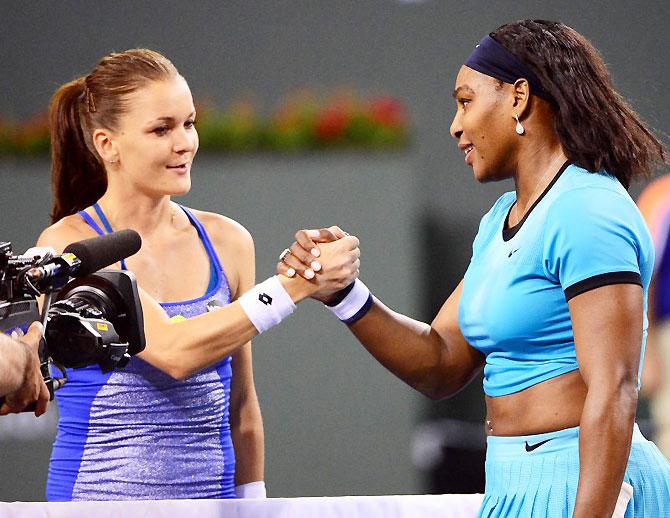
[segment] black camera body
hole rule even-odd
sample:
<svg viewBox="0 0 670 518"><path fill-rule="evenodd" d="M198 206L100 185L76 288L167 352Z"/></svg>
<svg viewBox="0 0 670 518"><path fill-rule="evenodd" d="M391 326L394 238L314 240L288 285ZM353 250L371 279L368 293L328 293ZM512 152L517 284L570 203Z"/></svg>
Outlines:
<svg viewBox="0 0 670 518"><path fill-rule="evenodd" d="M49 364L53 362L66 377L65 367L77 368L97 363L104 372L126 365L131 356L142 351L145 346L143 318L135 277L131 272L105 269L72 280L71 274L77 270L80 260L72 253L57 255L47 254L43 257L13 255L10 243L0 241L0 332L9 333L18 328L25 330L32 321L41 320L45 330L39 353L42 366L42 374L53 398L54 381L51 377ZM42 314L40 314L36 297L44 295Z"/></svg>

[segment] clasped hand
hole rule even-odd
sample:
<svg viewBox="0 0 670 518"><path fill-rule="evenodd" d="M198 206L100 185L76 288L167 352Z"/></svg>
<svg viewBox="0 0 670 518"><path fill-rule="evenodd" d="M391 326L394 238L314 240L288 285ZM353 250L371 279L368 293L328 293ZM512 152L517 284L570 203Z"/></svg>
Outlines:
<svg viewBox="0 0 670 518"><path fill-rule="evenodd" d="M312 283L314 290L309 296L326 303L335 293L352 283L359 275L360 260L359 239L348 234L336 226L326 228L307 230L299 230L295 235L295 242L287 249L291 253L285 253L277 264L277 273L290 277L299 275Z"/></svg>

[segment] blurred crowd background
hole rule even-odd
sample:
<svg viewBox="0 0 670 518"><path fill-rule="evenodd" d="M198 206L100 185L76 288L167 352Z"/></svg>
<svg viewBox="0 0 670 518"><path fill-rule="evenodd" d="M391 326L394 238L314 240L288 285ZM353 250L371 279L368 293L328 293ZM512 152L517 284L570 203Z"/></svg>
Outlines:
<svg viewBox="0 0 670 518"><path fill-rule="evenodd" d="M201 1L15 2L2 0L0 35L0 170L1 194L0 241L12 241L16 253L27 249L50 220L49 166L44 118L50 96L59 85L89 71L105 53L146 46L166 54L188 80L199 108L202 150L193 167L193 191L179 202L228 215L248 227L256 241L258 280L272 274L277 257L298 228L337 224L361 238L362 278L391 307L429 321L465 271L479 218L511 183L477 185L448 132L455 105L451 95L457 70L480 38L507 21L524 18L558 19L572 26L593 42L607 61L618 89L661 136L670 132L670 51L666 42L670 4L657 0L637 4L620 0L582 2L407 0L315 0ZM383 370L316 302L301 308L288 322L255 340L254 357L256 383L265 421L268 496L301 496L482 491L484 442L481 380L451 400L435 403L423 399ZM0 500L42 500L57 411L54 404L46 417L12 416L0 419ZM643 403L639 420L653 433ZM630 190L635 198L646 184L638 182Z"/></svg>

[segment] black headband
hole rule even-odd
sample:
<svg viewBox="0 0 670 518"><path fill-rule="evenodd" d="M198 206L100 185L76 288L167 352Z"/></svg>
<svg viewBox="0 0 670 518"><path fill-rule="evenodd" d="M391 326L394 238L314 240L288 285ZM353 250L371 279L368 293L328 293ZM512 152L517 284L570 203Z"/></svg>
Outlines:
<svg viewBox="0 0 670 518"><path fill-rule="evenodd" d="M480 42L465 61L464 65L479 72L502 81L509 84L513 84L518 79L523 78L527 80L531 87L531 92L536 95L546 100L551 100L550 96L545 92L541 84L535 75L511 53L490 36L486 36Z"/></svg>

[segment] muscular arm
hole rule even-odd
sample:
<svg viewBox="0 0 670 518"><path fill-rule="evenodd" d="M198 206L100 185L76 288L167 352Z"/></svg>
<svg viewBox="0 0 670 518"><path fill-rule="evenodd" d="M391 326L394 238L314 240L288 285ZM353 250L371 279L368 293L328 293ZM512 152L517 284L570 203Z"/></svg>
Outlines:
<svg viewBox="0 0 670 518"><path fill-rule="evenodd" d="M231 354L257 334L257 331L238 302L234 302L216 311L178 322L171 321L163 309L152 297L139 287L145 328L146 348L140 355L143 359L176 379L183 379ZM332 260L331 275L324 275L310 282L298 277L292 278L280 277L280 281L294 302L299 302L324 285L332 284L332 289L345 286L352 280L342 273L355 271L357 267L352 264L357 255L350 252L357 248L358 240L351 237L322 247L324 264ZM67 244L91 236L73 225L68 225L62 221L49 228L39 237L38 246L51 246L59 253Z"/></svg>
<svg viewBox="0 0 670 518"><path fill-rule="evenodd" d="M453 395L467 385L480 370L484 362L484 356L467 343L458 326L458 307L462 289L462 281L444 304L430 326L393 311L375 298L371 308L361 319L350 325L350 329L367 350L392 373L423 394L433 399L439 399ZM300 275L304 275L314 258L312 251L335 239L340 239L347 234L338 227L323 229L301 230L296 233L296 241L290 247L291 254L277 263L277 272L287 274L289 267ZM317 293L314 298L328 300Z"/></svg>
<svg viewBox="0 0 670 518"><path fill-rule="evenodd" d="M574 297L569 302L579 368L588 390L580 423L580 473L574 517L611 516L621 487L630 450L633 425L637 402L637 377L642 337L642 287L631 284L622 284L601 287Z"/></svg>
<svg viewBox="0 0 670 518"><path fill-rule="evenodd" d="M462 287L462 282L447 300L436 317L430 325L412 319L391 310L376 299L370 311L362 318L350 326L351 330L368 351L383 365L395 375L420 392L433 399L439 399L453 395L467 385L480 370L484 362L484 357L467 343L458 326L458 304Z"/></svg>

